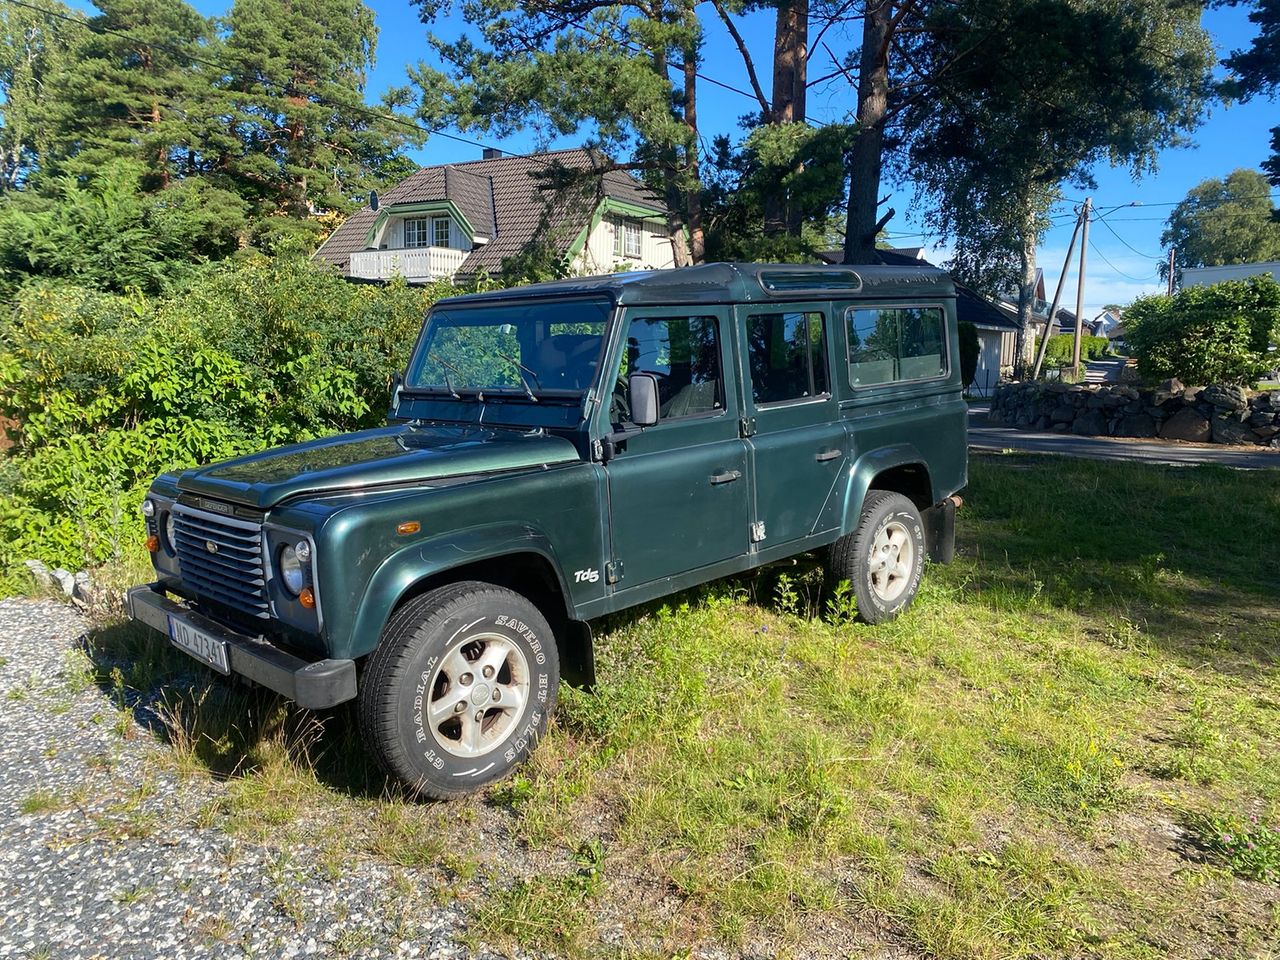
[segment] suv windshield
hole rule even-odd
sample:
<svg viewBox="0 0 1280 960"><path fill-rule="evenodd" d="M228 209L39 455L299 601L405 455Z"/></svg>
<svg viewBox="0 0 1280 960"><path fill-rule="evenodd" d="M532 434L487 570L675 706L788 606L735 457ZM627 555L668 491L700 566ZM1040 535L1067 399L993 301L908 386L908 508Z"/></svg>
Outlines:
<svg viewBox="0 0 1280 960"><path fill-rule="evenodd" d="M535 394L580 395L591 384L601 352L605 327L612 305L607 300L573 300L569 301L448 305L434 308L428 316L425 332L406 378L406 388L458 392L515 391L518 395Z"/></svg>

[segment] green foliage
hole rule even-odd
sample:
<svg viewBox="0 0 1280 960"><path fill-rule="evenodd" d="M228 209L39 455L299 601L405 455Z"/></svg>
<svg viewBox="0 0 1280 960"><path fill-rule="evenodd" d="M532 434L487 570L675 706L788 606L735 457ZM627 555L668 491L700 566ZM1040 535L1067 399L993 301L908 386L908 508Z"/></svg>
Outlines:
<svg viewBox="0 0 1280 960"><path fill-rule="evenodd" d="M1236 814L1219 814L1193 818L1191 826L1200 843L1224 859L1234 873L1242 877L1262 882L1280 883L1280 825L1262 823L1256 813L1247 817Z"/></svg>
<svg viewBox="0 0 1280 960"><path fill-rule="evenodd" d="M383 421L392 373L407 357L427 304L445 289L354 285L299 258L267 259L255 256L201 269L175 293L154 300L136 292L118 296L41 283L22 289L12 315L0 325L0 414L16 422L13 447L0 485L0 571L29 556L72 567L98 563L136 548L141 529L134 519L145 487L159 473L321 435L373 426Z"/></svg>
<svg viewBox="0 0 1280 960"><path fill-rule="evenodd" d="M1053 334L1049 339L1045 355L1045 365L1049 367L1070 365L1074 358L1074 333ZM1105 337L1081 336L1081 361L1098 359L1104 356L1109 346L1109 340Z"/></svg>
<svg viewBox="0 0 1280 960"><path fill-rule="evenodd" d="M1226 93L1246 101L1257 95L1273 95L1280 87L1280 5L1273 0L1252 0L1253 9L1248 19L1259 28L1248 49L1235 51L1224 61L1231 75L1224 85ZM1271 128L1271 155L1262 165L1272 185L1280 185L1280 125ZM1232 4L1247 3L1251 0L1228 0Z"/></svg>
<svg viewBox="0 0 1280 960"><path fill-rule="evenodd" d="M1171 213L1161 239L1161 246L1174 246L1177 273L1188 267L1212 266L1267 261L1280 259L1280 224L1267 218L1272 206L1269 197L1270 187L1265 176L1257 171L1238 168L1223 180L1211 179L1201 181ZM1162 278L1168 279L1168 263L1162 261L1160 268Z"/></svg>
<svg viewBox="0 0 1280 960"><path fill-rule="evenodd" d="M0 297L7 296L30 275L68 279L97 290L122 292L133 287L152 294L185 275L196 261L222 258L237 250L239 232L245 227L247 206L237 195L199 179L186 180L154 193L143 193L141 183L147 171L134 161L119 159L109 162L84 183L68 175L54 180L43 196L27 192L11 193L0 202Z"/></svg>
<svg viewBox="0 0 1280 960"><path fill-rule="evenodd" d="M1173 296L1142 296L1125 313L1125 338L1143 376L1153 380L1175 377L1191 384L1223 383L1250 384L1273 365L1267 351L1280 329L1280 285L1267 275L1212 285L1185 288Z"/></svg>
<svg viewBox="0 0 1280 960"><path fill-rule="evenodd" d="M972 323L965 321L958 324L958 332L962 383L966 386L975 379L980 349L980 344L977 329Z"/></svg>

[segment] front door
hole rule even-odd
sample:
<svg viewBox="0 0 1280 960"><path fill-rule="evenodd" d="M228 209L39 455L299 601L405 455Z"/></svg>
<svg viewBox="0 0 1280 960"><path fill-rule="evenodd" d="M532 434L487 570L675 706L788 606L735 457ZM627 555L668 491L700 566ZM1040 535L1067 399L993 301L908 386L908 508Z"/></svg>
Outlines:
<svg viewBox="0 0 1280 960"><path fill-rule="evenodd" d="M749 492L745 443L739 438L739 416L734 391L726 390L725 370L730 368L728 311L722 307L634 308L625 315L621 347L612 361L617 374L611 416L615 428L626 424L625 381L630 372L655 373L659 383L660 421L632 438L607 464L610 528L617 589L625 589L701 568L748 552Z"/></svg>
<svg viewBox="0 0 1280 960"><path fill-rule="evenodd" d="M751 470L756 525L752 535L760 548L791 542L821 531L825 519L839 516L837 511L824 510L848 463L847 438L831 388L830 364L831 320L827 304L764 304L739 307L739 330Z"/></svg>

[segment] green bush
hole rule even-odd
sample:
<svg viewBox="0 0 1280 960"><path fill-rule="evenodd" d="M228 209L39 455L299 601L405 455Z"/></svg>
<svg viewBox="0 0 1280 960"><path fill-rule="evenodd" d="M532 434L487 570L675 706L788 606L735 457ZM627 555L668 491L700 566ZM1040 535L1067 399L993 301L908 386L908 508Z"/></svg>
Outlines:
<svg viewBox="0 0 1280 960"><path fill-rule="evenodd" d="M959 322L958 327L960 362L962 377L962 383L966 388L975 379L980 349L980 343L976 327L971 322Z"/></svg>
<svg viewBox="0 0 1280 960"><path fill-rule="evenodd" d="M181 289L163 298L98 293L75 287L33 283L18 294L11 316L0 320L0 414L17 424L9 429L14 443L0 470L0 575L26 557L75 568L100 563L139 548L142 533L136 514L146 485L159 473L331 433L374 426L384 420L391 376L407 359L428 303L450 288L355 285L300 258L270 260L257 256L203 268Z"/></svg>
<svg viewBox="0 0 1280 960"><path fill-rule="evenodd" d="M1069 365L1073 363L1074 333L1064 333L1050 336L1046 350L1044 364L1048 367L1056 367ZM1098 360L1105 355L1109 345L1107 337L1081 336L1081 361Z"/></svg>
<svg viewBox="0 0 1280 960"><path fill-rule="evenodd" d="M1137 299L1125 313L1125 339L1142 375L1152 381L1175 377L1189 383L1205 384L1214 383L1250 384L1274 364L1267 354L1280 326L1280 284L1267 275L1240 280L1185 288L1173 296L1150 296Z"/></svg>

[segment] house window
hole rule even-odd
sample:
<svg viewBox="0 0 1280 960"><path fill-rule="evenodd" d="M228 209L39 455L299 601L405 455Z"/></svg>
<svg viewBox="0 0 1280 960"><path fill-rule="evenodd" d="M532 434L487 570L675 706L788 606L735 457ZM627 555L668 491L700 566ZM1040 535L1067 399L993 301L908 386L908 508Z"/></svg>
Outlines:
<svg viewBox="0 0 1280 960"><path fill-rule="evenodd" d="M944 376L948 373L946 336L942 310L930 307L850 309L847 313L849 328L849 358L851 384L856 387L900 381L921 380Z"/></svg>
<svg viewBox="0 0 1280 960"><path fill-rule="evenodd" d="M407 218L403 221L404 241L404 247L408 248L425 247L430 245L430 240L428 232L428 221L424 218Z"/></svg>
<svg viewBox="0 0 1280 960"><path fill-rule="evenodd" d="M642 254L642 228L640 222L635 220L620 220L614 222L614 257L640 259Z"/></svg>
<svg viewBox="0 0 1280 960"><path fill-rule="evenodd" d="M446 247L450 246L450 222L448 217L437 217L432 219L432 241L434 246L441 247Z"/></svg>

